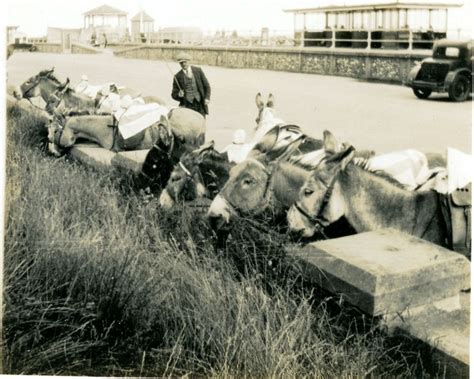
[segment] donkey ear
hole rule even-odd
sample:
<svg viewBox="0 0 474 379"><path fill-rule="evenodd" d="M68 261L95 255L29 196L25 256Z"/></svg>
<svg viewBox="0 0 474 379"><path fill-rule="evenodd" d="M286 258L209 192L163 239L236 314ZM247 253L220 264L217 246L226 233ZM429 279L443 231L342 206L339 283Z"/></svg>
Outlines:
<svg viewBox="0 0 474 379"><path fill-rule="evenodd" d="M160 116L159 125L162 125L168 128L169 128L168 118L163 115Z"/></svg>
<svg viewBox="0 0 474 379"><path fill-rule="evenodd" d="M250 154L255 155L261 153L265 154L271 151L275 145L277 141L279 134L280 130L279 126L275 126L263 136L259 142L253 147L250 153ZM257 154L253 154L254 151Z"/></svg>
<svg viewBox="0 0 474 379"><path fill-rule="evenodd" d="M337 140L332 133L326 130L325 130L323 134L323 141L325 153L334 154L340 151L340 146Z"/></svg>
<svg viewBox="0 0 474 379"><path fill-rule="evenodd" d="M262 109L265 105L262 99L262 97L261 93L257 93L256 98L256 104L258 109Z"/></svg>
<svg viewBox="0 0 474 379"><path fill-rule="evenodd" d="M57 90L61 93L64 94L69 88L70 80L71 79L67 78L65 83L61 84L58 88Z"/></svg>
<svg viewBox="0 0 474 379"><path fill-rule="evenodd" d="M211 141L205 144L202 145L197 149L193 151L199 156L204 156L209 150L213 150L215 144L213 140L211 140Z"/></svg>
<svg viewBox="0 0 474 379"><path fill-rule="evenodd" d="M274 106L275 99L273 95L273 94L270 93L268 97L266 106L269 107L273 108Z"/></svg>
<svg viewBox="0 0 474 379"><path fill-rule="evenodd" d="M163 127L163 130L166 131L167 135L166 139L169 141L171 141L172 140L174 135L172 131L170 125L169 127L169 122L167 117L161 114L159 122L159 126Z"/></svg>
<svg viewBox="0 0 474 379"><path fill-rule="evenodd" d="M349 146L344 152L342 157L341 158L341 170L345 170L346 166L353 160L355 153L355 149L353 146Z"/></svg>

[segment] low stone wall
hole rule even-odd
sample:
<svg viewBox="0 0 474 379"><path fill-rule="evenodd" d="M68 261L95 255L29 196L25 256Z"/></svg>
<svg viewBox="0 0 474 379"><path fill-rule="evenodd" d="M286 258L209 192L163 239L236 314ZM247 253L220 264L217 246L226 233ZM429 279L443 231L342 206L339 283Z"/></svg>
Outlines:
<svg viewBox="0 0 474 379"><path fill-rule="evenodd" d="M76 54L96 54L101 53L101 51L93 47L77 43L73 43L71 46L71 53Z"/></svg>
<svg viewBox="0 0 474 379"><path fill-rule="evenodd" d="M140 46L142 46L142 44L138 43L131 43L133 42L125 43L117 43L113 42L107 44L107 48L112 50L114 51L118 51L135 47Z"/></svg>
<svg viewBox="0 0 474 379"><path fill-rule="evenodd" d="M51 53L61 53L63 52L62 45L58 43L39 43L35 44L35 46L37 48L36 52Z"/></svg>
<svg viewBox="0 0 474 379"><path fill-rule="evenodd" d="M191 55L194 63L238 68L264 69L341 76L398 83L403 83L416 60L420 60L431 54L431 52L419 51L389 51L307 48L243 48L231 47L227 48L205 47L160 45L148 45L114 51L115 56L139 59L164 60L174 60L179 52L186 51Z"/></svg>

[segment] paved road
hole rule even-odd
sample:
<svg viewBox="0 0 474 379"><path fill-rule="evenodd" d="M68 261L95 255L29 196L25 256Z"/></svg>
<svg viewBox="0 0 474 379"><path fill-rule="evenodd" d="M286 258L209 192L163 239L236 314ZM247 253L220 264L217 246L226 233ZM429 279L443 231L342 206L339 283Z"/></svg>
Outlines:
<svg viewBox="0 0 474 379"><path fill-rule="evenodd" d="M448 146L471 152L472 102L454 103L448 101L446 95L435 95L428 100L418 100L412 93L410 89L402 86L365 82L348 78L248 69L233 69L209 66L202 66L212 86L212 93L207 139L214 139L219 148L230 142L235 128L242 128L250 133L255 124L256 113L255 96L259 91L266 96L270 91L275 95L277 115L289 123L300 125L307 134L321 139L323 130L328 129L342 140L349 141L359 148L373 149L379 152L384 152L407 148L416 148L422 151L445 152ZM96 84L112 81L137 90L144 94L159 96L172 104L177 104L170 97L172 76L179 68L175 62L141 60L118 58L110 54L83 55L34 53L14 53L7 62L8 84L18 84L42 69L53 67L60 81L69 76L73 84L78 82L82 74L87 74L91 83Z"/></svg>

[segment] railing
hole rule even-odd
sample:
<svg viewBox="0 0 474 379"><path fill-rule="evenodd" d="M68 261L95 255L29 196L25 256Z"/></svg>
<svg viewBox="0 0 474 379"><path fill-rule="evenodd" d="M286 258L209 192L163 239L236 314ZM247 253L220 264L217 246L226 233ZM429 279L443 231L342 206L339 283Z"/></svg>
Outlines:
<svg viewBox="0 0 474 379"><path fill-rule="evenodd" d="M186 31L168 32L162 31L148 34L142 43L149 44L191 45L198 46L235 47L299 47L341 48L356 49L383 49L392 50L431 49L435 40L446 37L463 38L467 31L451 30L447 32L423 31L416 31L405 29L380 29L374 30L352 29L331 29L316 31L287 31L269 30L264 28L260 31L234 31Z"/></svg>
<svg viewBox="0 0 474 379"><path fill-rule="evenodd" d="M295 33L296 44L302 47L352 48L365 49L388 49L392 50L407 49L431 49L435 40L447 37L446 33L430 31L414 31L406 29L388 29L368 30L352 29L354 30L340 29L330 29L332 30L317 31L313 32L309 31Z"/></svg>

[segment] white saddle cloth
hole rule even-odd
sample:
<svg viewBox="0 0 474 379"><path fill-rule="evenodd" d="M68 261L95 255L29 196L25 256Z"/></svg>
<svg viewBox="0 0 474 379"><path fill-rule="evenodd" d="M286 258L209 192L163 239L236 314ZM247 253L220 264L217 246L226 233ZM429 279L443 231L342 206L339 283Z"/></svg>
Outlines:
<svg viewBox="0 0 474 379"><path fill-rule="evenodd" d="M155 103L150 103L148 104L131 104L127 109L122 108L114 112L114 116L119 121L118 128L124 139L127 139L135 135L160 120L163 115L166 119L169 112L169 108Z"/></svg>
<svg viewBox="0 0 474 379"><path fill-rule="evenodd" d="M428 167L428 163L425 154L413 149L409 149L375 156L370 159L368 169L372 171L380 170L385 172L407 187L407 188L412 190L416 188L421 184L426 182L430 176L431 173Z"/></svg>
<svg viewBox="0 0 474 379"><path fill-rule="evenodd" d="M373 171L381 170L389 175L412 190L416 188L419 184L425 183L432 173L428 168L427 158L424 154L416 150L409 149L385 154L377 155L369 159L367 169ZM322 149L304 155L296 159L295 161L315 168L325 156L325 151Z"/></svg>
<svg viewBox="0 0 474 379"><path fill-rule="evenodd" d="M112 82L103 84L104 85L92 85L86 80L81 80L74 88L74 90L78 93L80 93L89 97L93 99L96 97L97 93L105 87L107 86L110 87L113 83Z"/></svg>
<svg viewBox="0 0 474 379"><path fill-rule="evenodd" d="M452 148L448 148L447 158L447 162L448 180L447 189L448 193L453 193L456 189L465 187L467 185L472 182L472 177L474 170L473 160L472 155L464 153L456 149Z"/></svg>

